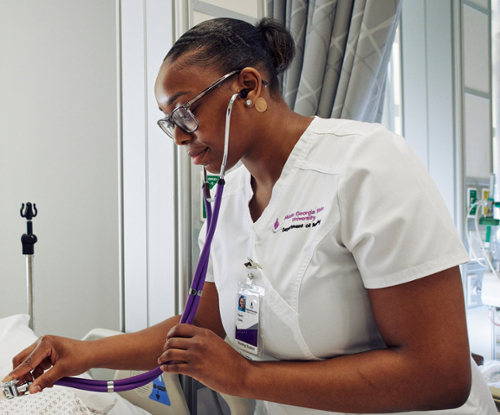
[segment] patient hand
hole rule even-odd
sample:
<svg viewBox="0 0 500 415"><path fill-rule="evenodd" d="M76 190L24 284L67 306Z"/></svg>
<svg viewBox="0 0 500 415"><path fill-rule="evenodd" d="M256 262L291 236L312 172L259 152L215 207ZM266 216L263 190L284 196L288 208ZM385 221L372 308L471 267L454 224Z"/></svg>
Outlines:
<svg viewBox="0 0 500 415"><path fill-rule="evenodd" d="M17 379L21 381L34 381L30 388L30 393L37 393L47 387L52 387L54 383L62 377L78 375L89 369L86 342L79 341L67 338L47 335L40 338L32 345L18 354L13 360L13 366L14 370L1 381L4 382Z"/></svg>

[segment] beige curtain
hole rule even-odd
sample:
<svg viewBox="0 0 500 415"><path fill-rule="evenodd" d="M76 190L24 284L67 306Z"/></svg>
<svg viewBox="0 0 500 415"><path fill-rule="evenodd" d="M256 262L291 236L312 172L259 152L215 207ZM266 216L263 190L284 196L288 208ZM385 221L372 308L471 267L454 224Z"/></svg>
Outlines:
<svg viewBox="0 0 500 415"><path fill-rule="evenodd" d="M283 95L288 105L297 112L305 116L317 115L327 118L344 118L378 123L381 119L388 63L401 9L401 0L267 0L267 15L276 19L287 26L295 39L297 50L297 55L292 65L283 78Z"/></svg>

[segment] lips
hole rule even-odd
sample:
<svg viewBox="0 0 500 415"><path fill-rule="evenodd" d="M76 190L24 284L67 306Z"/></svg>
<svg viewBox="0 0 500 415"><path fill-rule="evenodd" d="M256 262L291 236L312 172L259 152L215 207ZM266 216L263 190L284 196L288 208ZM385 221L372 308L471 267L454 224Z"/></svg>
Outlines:
<svg viewBox="0 0 500 415"><path fill-rule="evenodd" d="M201 149L196 149L190 150L189 149L188 154L192 159L193 163L197 165L200 164L201 164L201 162L208 149L208 147Z"/></svg>

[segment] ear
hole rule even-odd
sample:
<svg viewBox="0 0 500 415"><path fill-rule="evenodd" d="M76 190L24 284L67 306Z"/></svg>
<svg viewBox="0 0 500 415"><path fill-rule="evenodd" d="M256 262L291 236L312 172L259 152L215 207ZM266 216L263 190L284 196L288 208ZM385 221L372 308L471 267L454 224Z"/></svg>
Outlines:
<svg viewBox="0 0 500 415"><path fill-rule="evenodd" d="M248 107L251 107L261 95L262 83L262 78L258 70L251 67L247 67L242 70L238 76L238 90L242 92L240 92L240 97L246 100L245 101L249 100L253 103Z"/></svg>

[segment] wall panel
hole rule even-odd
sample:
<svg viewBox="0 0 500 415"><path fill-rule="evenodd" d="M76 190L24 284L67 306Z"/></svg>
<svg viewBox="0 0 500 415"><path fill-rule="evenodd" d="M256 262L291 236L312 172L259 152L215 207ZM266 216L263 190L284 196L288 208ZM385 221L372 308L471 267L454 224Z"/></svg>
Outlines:
<svg viewBox="0 0 500 415"><path fill-rule="evenodd" d="M39 212L34 221L34 232L40 241L35 245L35 329L38 334L50 333L79 338L93 327L120 328L119 187L118 95L116 1L98 1L70 2L62 0L1 0L0 6L0 163L0 317L27 312L24 259L21 253L20 237L26 230L25 220L18 215L22 202L36 202Z"/></svg>

